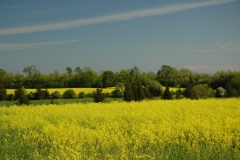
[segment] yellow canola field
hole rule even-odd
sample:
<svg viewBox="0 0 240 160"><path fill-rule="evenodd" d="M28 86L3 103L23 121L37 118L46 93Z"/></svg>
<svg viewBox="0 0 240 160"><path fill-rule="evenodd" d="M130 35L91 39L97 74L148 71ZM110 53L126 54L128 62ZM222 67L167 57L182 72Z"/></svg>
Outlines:
<svg viewBox="0 0 240 160"><path fill-rule="evenodd" d="M77 95L78 94L81 92L85 92L86 94L89 93L93 93L91 92L96 91L96 88L49 88L48 90L50 94L56 91L59 91L61 95L67 90L69 89L73 89ZM103 88L103 92L106 93L111 93L114 89L115 91L115 87L110 87L106 88ZM14 90L16 89L7 89L7 94L14 94ZM26 89L27 93L27 94L31 92L36 92L36 89ZM178 90L178 88L170 87L170 91L174 91ZM162 88L165 89L165 87ZM183 90L183 88L180 89Z"/></svg>
<svg viewBox="0 0 240 160"><path fill-rule="evenodd" d="M159 100L136 102L126 103L128 102L98 103L51 105L30 106L20 107L17 106L0 108L0 151L1 159L97 159L240 159L240 99L233 98L231 99L179 100L173 100L169 101Z"/></svg>
<svg viewBox="0 0 240 160"><path fill-rule="evenodd" d="M56 91L59 91L61 95L67 90L69 89L73 89L77 95L78 94L81 92L85 92L86 94L89 93L93 93L91 92L96 91L96 88L48 88L50 89L46 89L48 90L50 94ZM116 87L110 87L108 88L103 88L103 92L105 93L109 92L107 93L111 93L115 88ZM14 90L16 89L7 89L7 94L14 94ZM36 92L36 89L26 89L27 93L34 92Z"/></svg>

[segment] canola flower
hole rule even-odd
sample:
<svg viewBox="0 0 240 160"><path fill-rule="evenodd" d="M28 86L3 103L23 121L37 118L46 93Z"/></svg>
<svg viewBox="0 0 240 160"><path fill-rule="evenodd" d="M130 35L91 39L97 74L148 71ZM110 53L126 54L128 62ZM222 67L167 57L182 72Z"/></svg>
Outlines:
<svg viewBox="0 0 240 160"><path fill-rule="evenodd" d="M74 90L76 94L79 94L79 92L85 92L86 94L89 93L93 93L91 92L96 91L96 88L49 88L48 91L50 94L56 91L57 91L62 95L66 90L70 89ZM106 93L110 93L116 88L114 87L109 87L107 88L103 88L103 92ZM7 94L14 94L14 90L16 89L7 89ZM25 89L27 93L34 92L36 92L36 89Z"/></svg>
<svg viewBox="0 0 240 160"><path fill-rule="evenodd" d="M96 88L49 88L48 91L50 94L56 91L60 91L58 92L62 95L66 90L70 89L74 90L77 95L80 92L85 92L86 94L89 93L93 93L91 92L96 91ZM110 93L115 90L115 87L110 87L106 88L103 88L103 93ZM7 94L14 94L14 90L16 89L7 89ZM36 89L25 89L27 93L34 92L36 92ZM170 90L176 92L177 89L178 91L178 88L170 87ZM162 88L165 89L165 87ZM182 90L184 89L182 88L181 88Z"/></svg>
<svg viewBox="0 0 240 160"><path fill-rule="evenodd" d="M99 103L50 105L30 106L20 107L16 106L10 107L0 107L0 159L228 159L240 159L240 99L233 98L231 99L179 100L173 100L169 101L159 100L136 102L129 103L125 102Z"/></svg>

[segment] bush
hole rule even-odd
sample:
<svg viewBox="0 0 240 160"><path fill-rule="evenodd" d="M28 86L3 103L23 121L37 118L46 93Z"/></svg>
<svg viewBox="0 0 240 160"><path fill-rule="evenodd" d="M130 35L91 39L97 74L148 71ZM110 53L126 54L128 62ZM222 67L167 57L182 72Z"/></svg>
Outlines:
<svg viewBox="0 0 240 160"><path fill-rule="evenodd" d="M216 97L221 98L222 97L226 97L227 95L226 90L224 88L220 87L219 86L216 90Z"/></svg>
<svg viewBox="0 0 240 160"><path fill-rule="evenodd" d="M76 94L74 90L70 89L68 90L66 90L63 94L63 98L70 99L70 98L74 98Z"/></svg>
<svg viewBox="0 0 240 160"><path fill-rule="evenodd" d="M14 99L14 95L13 94L9 94L9 96L8 94L6 100L11 101L15 100Z"/></svg>
<svg viewBox="0 0 240 160"><path fill-rule="evenodd" d="M191 84L187 84L187 86L184 90L183 95L187 98L189 98L193 100L196 99L198 99L197 95L195 91L194 89L193 91L193 88Z"/></svg>
<svg viewBox="0 0 240 160"><path fill-rule="evenodd" d="M34 94L34 99L39 100L44 98L44 94L42 90L39 88L37 88L35 93Z"/></svg>
<svg viewBox="0 0 240 160"><path fill-rule="evenodd" d="M35 93L31 92L27 95L28 97L28 99L32 100L36 100Z"/></svg>
<svg viewBox="0 0 240 160"><path fill-rule="evenodd" d="M111 97L111 94L107 92L108 93L104 93L105 97Z"/></svg>
<svg viewBox="0 0 240 160"><path fill-rule="evenodd" d="M18 103L16 104L21 105L29 105L30 103L30 102L27 96L25 89L23 87L21 88L17 88L19 89L15 90L15 96L14 96L17 101L18 99Z"/></svg>
<svg viewBox="0 0 240 160"><path fill-rule="evenodd" d="M102 89L98 88L97 88L95 92L93 92L93 101L97 103L100 102L104 102L105 98L105 96L103 92L102 93Z"/></svg>
<svg viewBox="0 0 240 160"><path fill-rule="evenodd" d="M43 90L42 89L43 98L45 99L49 99L50 98L50 94L47 89Z"/></svg>
<svg viewBox="0 0 240 160"><path fill-rule="evenodd" d="M180 96L184 93L183 92L180 88L177 90L176 91L176 99L181 99L182 97Z"/></svg>
<svg viewBox="0 0 240 160"><path fill-rule="evenodd" d="M208 98L216 96L215 95L215 91L211 88L207 86L209 85L205 84L201 84L194 86L193 89L195 92L197 96L197 98Z"/></svg>
<svg viewBox="0 0 240 160"><path fill-rule="evenodd" d="M168 100L172 99L172 93L170 91L169 86L166 86L165 90L164 91L163 98L164 100Z"/></svg>
<svg viewBox="0 0 240 160"><path fill-rule="evenodd" d="M4 88L0 86L0 101L2 101L6 99L7 97L7 90Z"/></svg>
<svg viewBox="0 0 240 160"><path fill-rule="evenodd" d="M93 93L87 93L85 96L85 97L90 98L94 97L93 96Z"/></svg>
<svg viewBox="0 0 240 160"><path fill-rule="evenodd" d="M52 99L58 99L62 96L61 95L58 91L56 91L52 93L51 96Z"/></svg>
<svg viewBox="0 0 240 160"><path fill-rule="evenodd" d="M86 94L85 96L85 92L80 92L78 97L81 98L85 98Z"/></svg>
<svg viewBox="0 0 240 160"><path fill-rule="evenodd" d="M120 91L120 89L115 89L114 92L113 90L111 94L113 98L116 98L123 97L123 93L124 92Z"/></svg>
<svg viewBox="0 0 240 160"><path fill-rule="evenodd" d="M157 96L161 96L163 92L163 89L161 84L157 81L151 81L151 83L149 87L149 90L153 97L154 95L154 97Z"/></svg>

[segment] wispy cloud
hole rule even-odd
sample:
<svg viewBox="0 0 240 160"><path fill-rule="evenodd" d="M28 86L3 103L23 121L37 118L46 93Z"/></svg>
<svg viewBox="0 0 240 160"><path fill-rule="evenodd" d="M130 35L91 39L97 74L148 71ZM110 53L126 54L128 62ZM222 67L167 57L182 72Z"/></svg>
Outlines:
<svg viewBox="0 0 240 160"><path fill-rule="evenodd" d="M194 50L194 52L205 53L214 52L214 50Z"/></svg>
<svg viewBox="0 0 240 160"><path fill-rule="evenodd" d="M21 5L9 6L5 6L1 8L4 9L11 9L26 8L31 8L35 7L33 8L38 7L49 5L52 5L54 3L42 3L40 4L33 4Z"/></svg>
<svg viewBox="0 0 240 160"><path fill-rule="evenodd" d="M197 72L202 72L206 73L207 71L207 73L211 72L215 72L221 70L238 70L239 72L240 68L240 63L238 62L223 62L222 64L216 65L190 65L182 67L184 68L188 68L190 70Z"/></svg>
<svg viewBox="0 0 240 160"><path fill-rule="evenodd" d="M25 49L29 49L43 47L55 45L65 44L69 43L73 43L81 40L67 40L69 41L64 41L48 42L32 43L15 44L11 44L7 43L0 44L0 50L14 50Z"/></svg>
<svg viewBox="0 0 240 160"><path fill-rule="evenodd" d="M47 24L34 26L20 27L14 28L0 29L0 36L6 35L19 34L44 31L59 30L64 29L81 26L93 24L108 23L106 22L120 21L133 19L138 18L168 14L185 10L201 7L209 6L227 3L232 2L237 0L211 0L209 1L202 2L198 3L194 3L177 5L163 7L148 9L124 13L112 15L93 18L83 19L57 23Z"/></svg>
<svg viewBox="0 0 240 160"><path fill-rule="evenodd" d="M214 52L217 53L215 52L229 51L227 52L232 51L240 51L240 45L236 45L235 43L231 42L224 43L216 42L215 45L215 49L203 49L193 50L194 52L203 53L207 53Z"/></svg>
<svg viewBox="0 0 240 160"><path fill-rule="evenodd" d="M228 42L224 44L223 44L219 42L216 43L218 46L219 47L224 50L227 51L240 51L240 46L238 45L239 46L236 45L232 42Z"/></svg>

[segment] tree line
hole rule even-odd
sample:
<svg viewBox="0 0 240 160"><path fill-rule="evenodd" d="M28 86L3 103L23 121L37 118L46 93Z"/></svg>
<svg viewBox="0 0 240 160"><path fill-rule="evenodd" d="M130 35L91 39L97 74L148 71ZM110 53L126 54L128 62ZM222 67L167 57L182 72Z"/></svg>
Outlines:
<svg viewBox="0 0 240 160"><path fill-rule="evenodd" d="M98 73L94 71L89 67L81 68L77 66L74 70L70 67L66 67L66 72L60 74L56 69L53 73L45 74L41 73L34 64L23 68L23 74L17 73L13 74L8 72L3 69L0 69L0 88L5 89L15 89L23 87L26 88L34 88L38 89L43 88L96 88L117 87L111 95L122 95L125 101L148 99L157 96L161 96L165 99L171 99L171 94L175 94L175 98L179 98L182 96L193 99L213 97L240 97L240 71L219 71L213 74L205 73L200 73L194 72L186 68L183 68L179 70L174 67L166 65L162 65L160 69L156 72L141 72L137 66L129 69L123 69L118 72L107 70ZM180 89L173 93L169 91L169 87L174 87L185 88L184 91ZM166 86L165 91L160 87Z"/></svg>

